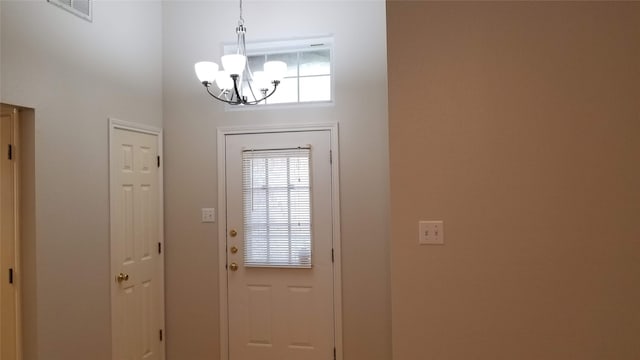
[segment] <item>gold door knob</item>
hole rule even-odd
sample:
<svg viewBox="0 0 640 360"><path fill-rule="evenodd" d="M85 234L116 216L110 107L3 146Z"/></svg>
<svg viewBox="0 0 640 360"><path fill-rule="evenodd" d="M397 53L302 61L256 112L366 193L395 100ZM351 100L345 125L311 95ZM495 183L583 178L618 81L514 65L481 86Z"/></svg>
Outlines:
<svg viewBox="0 0 640 360"><path fill-rule="evenodd" d="M116 276L116 280L119 284L120 283L124 281L128 281L129 279L129 275L124 273L121 273Z"/></svg>
<svg viewBox="0 0 640 360"><path fill-rule="evenodd" d="M238 252L238 248L236 246L232 246L230 249L230 251L232 254L236 254Z"/></svg>
<svg viewBox="0 0 640 360"><path fill-rule="evenodd" d="M229 265L229 269L232 271L237 271L238 269L238 265L236 263L232 263Z"/></svg>
<svg viewBox="0 0 640 360"><path fill-rule="evenodd" d="M230 236L232 237L236 237L237 235L237 231L235 229L231 229L229 233Z"/></svg>

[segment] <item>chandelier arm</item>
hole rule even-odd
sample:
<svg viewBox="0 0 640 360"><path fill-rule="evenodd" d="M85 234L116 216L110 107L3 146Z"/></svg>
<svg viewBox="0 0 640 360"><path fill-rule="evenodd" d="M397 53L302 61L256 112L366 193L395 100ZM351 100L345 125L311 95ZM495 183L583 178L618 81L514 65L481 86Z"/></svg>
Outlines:
<svg viewBox="0 0 640 360"><path fill-rule="evenodd" d="M247 102L243 102L243 104L248 105L256 105L270 97L275 93L277 87L280 82L278 81L274 81L274 85L273 89L269 94L258 100Z"/></svg>
<svg viewBox="0 0 640 360"><path fill-rule="evenodd" d="M277 88L280 83L280 81L274 81L273 84L274 86L272 91L267 95L260 100L261 101L263 101L272 96L275 92Z"/></svg>
<svg viewBox="0 0 640 360"><path fill-rule="evenodd" d="M239 103L245 103L244 99L243 98L240 93L238 86L238 82L239 76L237 75L231 75L232 78L234 83L234 90L236 97L237 95L237 100L235 100Z"/></svg>
<svg viewBox="0 0 640 360"><path fill-rule="evenodd" d="M246 51L246 27L243 27L242 35L240 39L239 40L239 47L241 43L242 49L242 56L243 54L246 58L247 56ZM246 67L249 68L249 64L248 59L247 57L247 64Z"/></svg>
<svg viewBox="0 0 640 360"><path fill-rule="evenodd" d="M237 30L237 38L236 43L237 44L236 54L243 54L239 45L241 41L241 35L242 37L240 30Z"/></svg>
<svg viewBox="0 0 640 360"><path fill-rule="evenodd" d="M247 81L248 87L252 96L254 100L258 98L256 97L252 87L250 81Z"/></svg>
<svg viewBox="0 0 640 360"><path fill-rule="evenodd" d="M208 84L204 84L205 88L209 95L218 100L225 103L233 105L237 105L241 102L225 99L215 95L210 89L211 88L210 83L206 83Z"/></svg>

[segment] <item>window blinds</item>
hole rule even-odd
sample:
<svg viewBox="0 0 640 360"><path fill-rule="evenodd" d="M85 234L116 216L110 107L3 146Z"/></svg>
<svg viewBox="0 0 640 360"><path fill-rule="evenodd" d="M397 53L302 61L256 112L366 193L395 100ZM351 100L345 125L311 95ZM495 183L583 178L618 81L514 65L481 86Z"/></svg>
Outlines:
<svg viewBox="0 0 640 360"><path fill-rule="evenodd" d="M311 210L310 147L303 148L268 150L245 150L242 155L244 227L244 266L249 267L285 267L308 268L312 267L311 254Z"/></svg>

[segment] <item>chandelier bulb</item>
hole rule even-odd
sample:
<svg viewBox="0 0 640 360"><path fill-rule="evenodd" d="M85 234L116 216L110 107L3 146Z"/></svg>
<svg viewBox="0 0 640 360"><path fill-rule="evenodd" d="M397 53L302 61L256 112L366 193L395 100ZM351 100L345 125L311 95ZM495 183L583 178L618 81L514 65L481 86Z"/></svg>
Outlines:
<svg viewBox="0 0 640 360"><path fill-rule="evenodd" d="M212 83L215 81L218 70L218 65L213 62L202 61L195 64L194 66L196 74L200 82L204 84L207 83Z"/></svg>

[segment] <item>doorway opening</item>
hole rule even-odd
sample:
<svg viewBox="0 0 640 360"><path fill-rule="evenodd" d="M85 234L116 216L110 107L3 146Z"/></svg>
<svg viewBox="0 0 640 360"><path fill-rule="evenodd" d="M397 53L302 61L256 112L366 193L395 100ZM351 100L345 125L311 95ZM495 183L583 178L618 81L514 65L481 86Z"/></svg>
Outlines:
<svg viewBox="0 0 640 360"><path fill-rule="evenodd" d="M0 209L0 358L10 360L21 360L35 342L35 161L35 110L3 103L0 107Z"/></svg>

